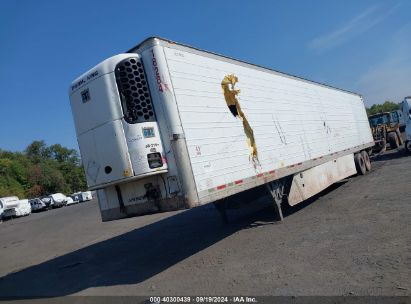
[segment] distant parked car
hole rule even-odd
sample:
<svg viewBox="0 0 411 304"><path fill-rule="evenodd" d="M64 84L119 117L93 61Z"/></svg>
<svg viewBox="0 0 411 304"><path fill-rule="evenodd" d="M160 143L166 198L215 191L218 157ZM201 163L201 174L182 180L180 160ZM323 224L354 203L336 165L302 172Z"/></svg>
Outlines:
<svg viewBox="0 0 411 304"><path fill-rule="evenodd" d="M77 202L79 201L75 201L69 196L67 197L66 198L66 204L67 206L71 205L79 203Z"/></svg>
<svg viewBox="0 0 411 304"><path fill-rule="evenodd" d="M83 202L87 201L92 200L92 196L91 191L86 191L84 192L77 192L72 194L71 196L73 199L74 200L80 202L80 203Z"/></svg>
<svg viewBox="0 0 411 304"><path fill-rule="evenodd" d="M67 201L67 197L64 194L60 193L54 193L56 194L52 194L49 196L51 199L51 204L52 208L59 208L65 206Z"/></svg>
<svg viewBox="0 0 411 304"><path fill-rule="evenodd" d="M25 216L31 214L31 206L27 199L24 199L20 200L16 197L5 197L7 198L2 198L0 199L1 209L1 218L4 219L8 218Z"/></svg>
<svg viewBox="0 0 411 304"><path fill-rule="evenodd" d="M51 209L52 207L52 199L48 196L44 196L46 197L41 197L40 200L45 204L47 209Z"/></svg>
<svg viewBox="0 0 411 304"><path fill-rule="evenodd" d="M84 191L86 192L82 192L83 196L84 197L86 201L92 200L93 199L91 191Z"/></svg>
<svg viewBox="0 0 411 304"><path fill-rule="evenodd" d="M47 210L47 206L48 207L40 198L33 198L35 199L30 199L29 202L30 203L32 212L38 212Z"/></svg>
<svg viewBox="0 0 411 304"><path fill-rule="evenodd" d="M18 204L19 198L16 196L12 196L8 197L4 197L0 198L0 218L3 218L3 215L6 210L12 208L16 207Z"/></svg>
<svg viewBox="0 0 411 304"><path fill-rule="evenodd" d="M76 192L78 193L74 193L69 196L73 199L74 202L79 203L80 201L80 192Z"/></svg>

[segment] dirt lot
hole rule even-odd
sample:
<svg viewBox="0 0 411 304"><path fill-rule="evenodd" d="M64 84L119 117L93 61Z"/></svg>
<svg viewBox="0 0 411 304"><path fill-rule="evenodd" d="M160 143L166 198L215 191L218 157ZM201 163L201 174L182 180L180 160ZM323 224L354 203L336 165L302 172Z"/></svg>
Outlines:
<svg viewBox="0 0 411 304"><path fill-rule="evenodd" d="M225 227L212 205L190 210L158 214L105 223L101 222L96 201L33 215L0 224L0 296L23 296L106 295L354 295L411 295L411 158L402 152L391 151L375 159L373 172L336 184L333 188L297 208L289 209L285 220L279 223L274 220L270 206L261 202L252 206L261 210L241 214L231 213L232 223Z"/></svg>

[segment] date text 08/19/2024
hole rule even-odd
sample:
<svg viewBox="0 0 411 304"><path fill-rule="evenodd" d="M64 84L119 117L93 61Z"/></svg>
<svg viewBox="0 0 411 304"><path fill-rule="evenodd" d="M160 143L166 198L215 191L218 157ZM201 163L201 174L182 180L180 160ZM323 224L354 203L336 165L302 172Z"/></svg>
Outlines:
<svg viewBox="0 0 411 304"><path fill-rule="evenodd" d="M217 296L195 296L197 297L183 296L182 297L174 296L169 297L150 297L149 303L182 303L215 303L256 303L258 302L255 297L239 296L226 297L224 296L219 297Z"/></svg>

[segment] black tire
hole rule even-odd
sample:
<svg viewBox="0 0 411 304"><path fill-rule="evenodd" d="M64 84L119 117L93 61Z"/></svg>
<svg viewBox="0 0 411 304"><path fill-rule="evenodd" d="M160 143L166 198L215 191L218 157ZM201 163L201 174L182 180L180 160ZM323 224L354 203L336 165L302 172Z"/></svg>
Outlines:
<svg viewBox="0 0 411 304"><path fill-rule="evenodd" d="M408 153L411 153L411 141L407 140L405 143L405 148Z"/></svg>
<svg viewBox="0 0 411 304"><path fill-rule="evenodd" d="M394 132L390 132L388 135L387 139L391 149L397 149L399 146L399 140L397 134Z"/></svg>
<svg viewBox="0 0 411 304"><path fill-rule="evenodd" d="M366 151L362 151L361 154L364 160L366 169L367 171L371 171L371 163L368 153Z"/></svg>
<svg viewBox="0 0 411 304"><path fill-rule="evenodd" d="M383 153L386 149L387 145L386 139L383 139L381 145L382 149L381 147L381 150Z"/></svg>
<svg viewBox="0 0 411 304"><path fill-rule="evenodd" d="M404 141L401 135L401 133L398 129L396 133L399 141L399 146L402 146L404 143Z"/></svg>
<svg viewBox="0 0 411 304"><path fill-rule="evenodd" d="M381 153L385 151L386 149L386 141L387 140L383 139L382 140L375 144L375 146L373 148L373 152L379 154L377 153Z"/></svg>
<svg viewBox="0 0 411 304"><path fill-rule="evenodd" d="M365 161L361 153L361 152L354 154L355 165L356 165L357 172L359 175L363 175L366 174L367 169L366 168Z"/></svg>

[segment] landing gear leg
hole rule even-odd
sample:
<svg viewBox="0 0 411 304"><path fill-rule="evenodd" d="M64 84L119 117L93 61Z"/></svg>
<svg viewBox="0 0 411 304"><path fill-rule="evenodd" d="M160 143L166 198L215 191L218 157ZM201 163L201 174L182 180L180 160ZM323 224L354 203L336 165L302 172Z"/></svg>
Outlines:
<svg viewBox="0 0 411 304"><path fill-rule="evenodd" d="M227 205L227 199L222 199L215 202L214 201L214 205L217 210L221 216L222 219L225 224L227 224L229 223L227 211L228 206Z"/></svg>
<svg viewBox="0 0 411 304"><path fill-rule="evenodd" d="M285 186L283 181L279 180L271 182L270 182L266 184L267 189L273 199L273 204L276 215L279 221L283 221L283 215L281 207L282 202L283 202Z"/></svg>

